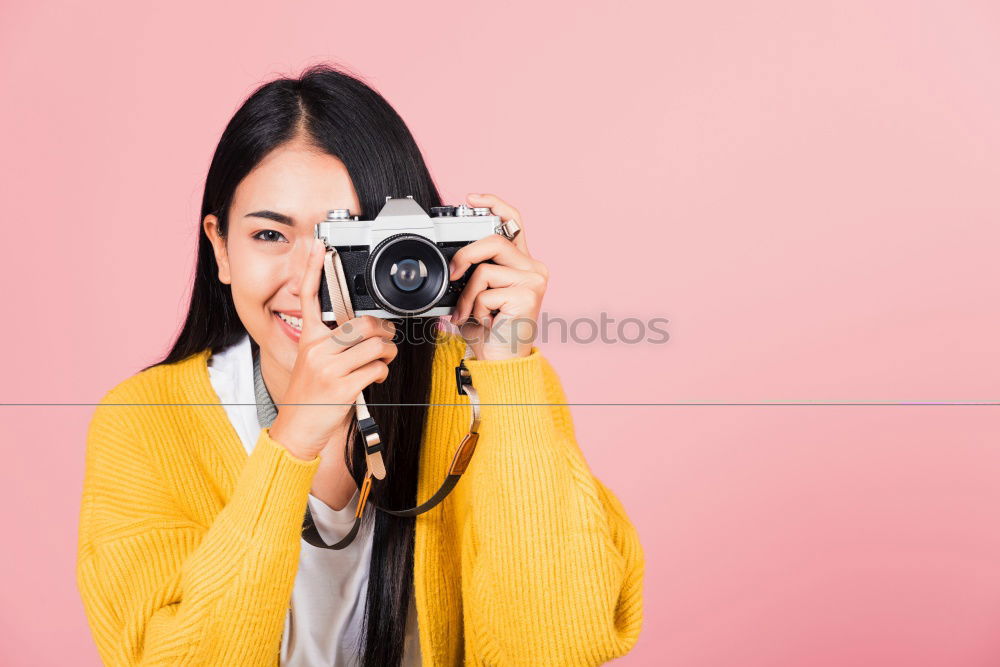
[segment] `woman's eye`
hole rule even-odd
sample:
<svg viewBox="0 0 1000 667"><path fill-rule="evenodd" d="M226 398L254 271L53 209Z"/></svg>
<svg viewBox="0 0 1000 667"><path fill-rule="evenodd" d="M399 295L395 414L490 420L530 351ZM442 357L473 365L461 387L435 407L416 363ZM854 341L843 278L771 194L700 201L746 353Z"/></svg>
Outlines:
<svg viewBox="0 0 1000 667"><path fill-rule="evenodd" d="M283 235L278 232L274 230L263 230L256 233L251 237L255 239L266 242L278 242L279 239L284 239ZM271 237L266 237L263 235L274 235ZM278 238L273 238L276 236Z"/></svg>

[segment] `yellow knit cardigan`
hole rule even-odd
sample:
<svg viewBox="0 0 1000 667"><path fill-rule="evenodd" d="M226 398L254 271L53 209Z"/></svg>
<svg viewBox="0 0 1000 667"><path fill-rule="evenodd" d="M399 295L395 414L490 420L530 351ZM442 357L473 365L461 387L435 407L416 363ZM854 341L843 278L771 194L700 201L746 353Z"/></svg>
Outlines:
<svg viewBox="0 0 1000 667"><path fill-rule="evenodd" d="M263 428L249 457L209 381L206 350L177 363L145 370L111 388L95 411L88 432L76 571L77 582L98 651L107 665L276 665L302 544L301 528L311 481L321 461L295 458ZM567 403L557 375L535 346L528 357L499 361L466 361L483 403L481 437L470 467L451 495L434 510L415 519L414 587L421 649L424 665L597 665L627 653L637 641L642 622L643 553L636 532L618 499L592 475L575 439L570 413L566 405L508 405ZM430 403L428 413L418 484L418 499L426 499L445 477L454 449L469 425L468 397L455 393L454 370L465 348L457 334L437 333Z"/></svg>

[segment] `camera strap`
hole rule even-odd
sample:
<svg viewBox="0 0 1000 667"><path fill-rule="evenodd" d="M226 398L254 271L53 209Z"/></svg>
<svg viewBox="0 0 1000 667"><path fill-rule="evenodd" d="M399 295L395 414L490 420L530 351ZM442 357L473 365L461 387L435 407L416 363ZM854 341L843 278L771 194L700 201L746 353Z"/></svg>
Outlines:
<svg viewBox="0 0 1000 667"><path fill-rule="evenodd" d="M435 493L424 502L408 509L393 510L371 503L378 510L398 517L413 517L426 512L438 505L450 493L466 470L477 447L481 417L479 396L472 384L471 374L464 361L474 358L471 347L466 345L463 357L455 369L457 393L469 396L472 411L469 430L460 443L454 455L445 480ZM319 534L307 503L303 525L302 538L313 547L340 550L352 543L359 531L361 519L371 490L373 476L381 481L386 475L381 453L382 449L381 437L377 425L370 415L362 393L355 404L359 428L365 440L367 468L361 488L352 529L339 541L331 546L325 543ZM324 276L333 311L339 325L354 317L342 263L336 249L328 249L324 261ZM259 371L255 371L255 382L263 383ZM258 391L258 395L267 394L266 387L263 392Z"/></svg>
<svg viewBox="0 0 1000 667"><path fill-rule="evenodd" d="M324 274L333 312L338 326L355 317L340 256L336 249L328 249L324 259ZM376 423L369 413L362 390L355 401L355 411L359 429L364 439L367 465L366 484L370 484L369 477L373 476L380 480L385 478L386 472L382 455L381 435ZM360 501L359 506L364 504Z"/></svg>
<svg viewBox="0 0 1000 667"><path fill-rule="evenodd" d="M456 382L458 393L469 395L472 412L469 429L460 443L454 455L445 480L436 492L426 501L414 507L403 510L391 510L372 503L379 510L392 515L403 517L417 516L431 509L441 502L453 489L469 465L478 442L480 421L480 401L477 393L471 382L471 375L464 360L472 358L471 348L466 344L465 354L456 369Z"/></svg>

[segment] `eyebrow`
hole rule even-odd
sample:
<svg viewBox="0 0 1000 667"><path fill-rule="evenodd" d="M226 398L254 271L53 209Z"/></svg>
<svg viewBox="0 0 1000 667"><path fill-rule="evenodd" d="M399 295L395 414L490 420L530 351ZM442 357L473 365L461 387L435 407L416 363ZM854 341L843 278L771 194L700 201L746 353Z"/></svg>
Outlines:
<svg viewBox="0 0 1000 667"><path fill-rule="evenodd" d="M267 210L263 210L250 213L243 217L258 217L267 219L289 226L294 226L293 219L289 216L271 211Z"/></svg>

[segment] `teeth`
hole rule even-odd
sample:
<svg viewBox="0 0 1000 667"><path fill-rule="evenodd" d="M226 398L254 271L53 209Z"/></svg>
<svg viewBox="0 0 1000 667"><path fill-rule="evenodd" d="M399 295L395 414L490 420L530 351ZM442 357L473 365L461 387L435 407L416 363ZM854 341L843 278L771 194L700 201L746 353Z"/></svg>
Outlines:
<svg viewBox="0 0 1000 667"><path fill-rule="evenodd" d="M302 319L293 317L277 311L277 316L294 328L301 331L302 325Z"/></svg>

